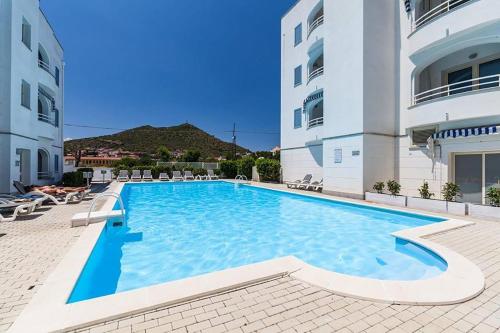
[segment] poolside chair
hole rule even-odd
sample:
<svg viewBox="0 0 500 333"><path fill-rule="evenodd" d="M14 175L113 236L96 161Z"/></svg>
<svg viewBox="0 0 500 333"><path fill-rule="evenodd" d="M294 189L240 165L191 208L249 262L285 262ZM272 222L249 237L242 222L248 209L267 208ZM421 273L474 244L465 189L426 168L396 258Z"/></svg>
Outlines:
<svg viewBox="0 0 500 333"><path fill-rule="evenodd" d="M288 188L299 188L299 185L304 185L309 184L312 178L312 174L306 174L302 180L298 180L291 182L285 182Z"/></svg>
<svg viewBox="0 0 500 333"><path fill-rule="evenodd" d="M141 181L142 179L140 170L134 170L133 169L132 174L130 178L131 181Z"/></svg>
<svg viewBox="0 0 500 333"><path fill-rule="evenodd" d="M208 178L208 176L206 175L200 175L202 174L198 175L195 177L195 180L201 180L199 181L203 180L207 180Z"/></svg>
<svg viewBox="0 0 500 333"><path fill-rule="evenodd" d="M180 171L172 171L172 176L173 174L172 179L174 181L183 181L184 179Z"/></svg>
<svg viewBox="0 0 500 333"><path fill-rule="evenodd" d="M184 180L195 180L195 178L191 171L187 170L185 171L184 172Z"/></svg>
<svg viewBox="0 0 500 333"><path fill-rule="evenodd" d="M120 169L119 174L117 177L117 181L120 182L128 182L129 180L129 174L127 170L121 170Z"/></svg>
<svg viewBox="0 0 500 333"><path fill-rule="evenodd" d="M151 171L152 170L144 170L143 173L142 180L145 181L153 181L153 177Z"/></svg>
<svg viewBox="0 0 500 333"><path fill-rule="evenodd" d="M77 203L81 202L86 195L90 192L90 188L84 191L78 192L71 192L59 195L53 195L45 193L40 190L36 189L28 192L25 185L18 181L14 181L13 184L14 186L19 192L21 194L28 197L37 197L43 202L48 200L52 202L57 205L62 205L70 203Z"/></svg>
<svg viewBox="0 0 500 333"><path fill-rule="evenodd" d="M208 171L207 169L207 179L210 180L218 180L219 178L220 177L216 175L213 170L209 169Z"/></svg>
<svg viewBox="0 0 500 333"><path fill-rule="evenodd" d="M162 181L169 181L170 179L168 175L168 173L160 173L159 176L159 180Z"/></svg>
<svg viewBox="0 0 500 333"><path fill-rule="evenodd" d="M318 190L323 188L323 179L319 180L321 181L314 181L307 185L306 188L308 190L318 191Z"/></svg>
<svg viewBox="0 0 500 333"><path fill-rule="evenodd" d="M0 222L14 222L18 215L26 215L32 213L36 205L37 204L35 202L27 203L18 205L14 210L13 214L9 217L4 217L1 213L0 216Z"/></svg>

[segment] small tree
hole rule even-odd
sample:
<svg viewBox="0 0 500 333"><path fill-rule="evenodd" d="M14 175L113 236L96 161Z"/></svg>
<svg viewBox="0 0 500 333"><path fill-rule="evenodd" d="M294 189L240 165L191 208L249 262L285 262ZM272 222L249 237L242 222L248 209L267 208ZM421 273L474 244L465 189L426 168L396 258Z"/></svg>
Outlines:
<svg viewBox="0 0 500 333"><path fill-rule="evenodd" d="M449 182L444 185L442 189L442 193L444 200L449 201L454 201L456 200L456 196L460 195L460 188L457 184L450 182Z"/></svg>
<svg viewBox="0 0 500 333"><path fill-rule="evenodd" d="M255 160L251 156L247 156L245 157L244 157L240 160L238 160L238 174L243 175L244 175L249 179L253 178L252 177L252 169L255 164Z"/></svg>
<svg viewBox="0 0 500 333"><path fill-rule="evenodd" d="M280 181L280 175L281 167L279 161L271 159L260 158L256 161L256 165L259 176L261 181Z"/></svg>
<svg viewBox="0 0 500 333"><path fill-rule="evenodd" d="M373 186L373 188L377 193L382 194L385 187L385 186L384 182L376 182Z"/></svg>
<svg viewBox="0 0 500 333"><path fill-rule="evenodd" d="M144 154L139 158L138 163L140 165L146 166L154 164L153 163L153 161L150 155L148 154Z"/></svg>
<svg viewBox="0 0 500 333"><path fill-rule="evenodd" d="M426 199L431 199L432 196L434 196L434 193L431 193L429 189L429 185L427 181L424 181L423 184L418 190L420 194L421 198Z"/></svg>
<svg viewBox="0 0 500 333"><path fill-rule="evenodd" d="M395 196L399 194L401 187L401 185L397 182L394 180L391 180L387 181L387 187L391 195Z"/></svg>
<svg viewBox="0 0 500 333"><path fill-rule="evenodd" d="M487 190L486 194L486 198L489 200L489 204L492 206L500 207L500 188L491 187Z"/></svg>
<svg viewBox="0 0 500 333"><path fill-rule="evenodd" d="M227 161L222 161L220 164L220 170L224 175L226 178L233 179L237 176L238 165L236 161L226 160Z"/></svg>
<svg viewBox="0 0 500 333"><path fill-rule="evenodd" d="M168 162L171 158L171 153L168 149L168 148L164 146L160 146L157 150L157 156L160 161L164 162Z"/></svg>
<svg viewBox="0 0 500 333"><path fill-rule="evenodd" d="M201 154L199 151L195 150L187 150L183 155L183 161L186 162L198 162L200 158Z"/></svg>

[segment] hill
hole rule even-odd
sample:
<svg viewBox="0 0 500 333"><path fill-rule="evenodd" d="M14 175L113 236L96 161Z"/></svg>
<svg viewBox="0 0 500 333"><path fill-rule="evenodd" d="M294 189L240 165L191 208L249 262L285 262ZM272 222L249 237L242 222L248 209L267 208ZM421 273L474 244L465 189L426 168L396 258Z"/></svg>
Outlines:
<svg viewBox="0 0 500 333"><path fill-rule="evenodd" d="M100 148L115 149L121 149L126 151L141 152L152 154L156 152L159 146L166 146L170 151L180 150L182 151L190 149L200 151L202 157L214 157L223 156L234 151L234 144L225 142L190 124L186 124L170 127L161 127L143 126L131 129L110 135L72 140L65 142L65 153L73 152L79 149L96 150ZM250 151L240 146L236 146L236 153L245 153Z"/></svg>

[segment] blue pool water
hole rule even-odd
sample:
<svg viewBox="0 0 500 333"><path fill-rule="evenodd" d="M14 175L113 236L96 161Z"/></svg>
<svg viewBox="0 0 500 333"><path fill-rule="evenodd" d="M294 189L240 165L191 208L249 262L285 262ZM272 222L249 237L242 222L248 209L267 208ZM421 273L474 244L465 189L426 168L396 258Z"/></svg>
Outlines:
<svg viewBox="0 0 500 333"><path fill-rule="evenodd" d="M340 273L372 278L394 280L413 280L430 278L446 270L447 265L440 257L416 245L394 238L390 234L396 231L442 221L441 219L360 206L223 182L191 182L178 183L125 184L122 193L126 211L127 229L112 227L112 220L103 231L76 285L68 302L74 302L248 264L285 256L292 255L312 265Z"/></svg>

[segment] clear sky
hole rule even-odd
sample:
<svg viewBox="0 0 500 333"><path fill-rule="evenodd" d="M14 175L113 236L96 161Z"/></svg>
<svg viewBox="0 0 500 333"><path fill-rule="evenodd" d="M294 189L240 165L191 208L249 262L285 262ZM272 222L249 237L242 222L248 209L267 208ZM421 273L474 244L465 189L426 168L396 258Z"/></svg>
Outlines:
<svg viewBox="0 0 500 333"><path fill-rule="evenodd" d="M226 141L231 141L230 131L235 121L239 130L253 133L238 133L238 143L253 150L269 150L279 143L280 95L280 18L296 0L41 0L41 5L63 46L65 53L65 123L125 129L147 124L154 126L169 126L189 122ZM65 126L65 138L75 138L110 134L118 130L110 130ZM267 132L273 134L257 134L252 132Z"/></svg>

